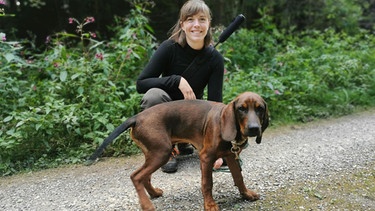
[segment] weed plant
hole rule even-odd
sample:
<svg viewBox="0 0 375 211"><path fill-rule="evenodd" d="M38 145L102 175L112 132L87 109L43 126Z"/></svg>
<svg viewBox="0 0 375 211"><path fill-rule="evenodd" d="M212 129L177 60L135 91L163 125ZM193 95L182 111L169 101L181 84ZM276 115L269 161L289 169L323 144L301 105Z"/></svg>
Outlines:
<svg viewBox="0 0 375 211"><path fill-rule="evenodd" d="M225 91L225 101L229 101L237 94L247 90L251 90L260 93L268 102L273 124L280 124L311 121L317 118L324 118L349 114L357 108L371 107L375 105L375 55L374 45L375 37L367 31L363 31L354 36L349 36L343 33L337 33L329 29L325 31L309 31L293 36L289 33L281 32L269 26L270 30L241 30L228 40L226 45L221 46L222 53L227 57L227 69Z"/></svg>
<svg viewBox="0 0 375 211"><path fill-rule="evenodd" d="M136 4L128 18L116 17L116 25L112 27L116 35L111 41L98 41L97 34L85 30L85 26L96 20L91 16L81 21L73 18L66 20L77 28L75 35L61 32L47 38L45 51L37 53L31 48L22 47L31 42L15 42L4 40L0 41L0 102L2 107L0 114L0 175L9 175L21 170L47 168L65 164L79 163L86 159L111 131L128 117L138 113L141 95L136 93L135 80L157 45L146 17L148 11L146 5ZM352 37L332 30L320 31L309 31L299 34L277 30L269 19L266 17L259 22L259 30L241 29L217 48L226 58L226 70L224 88L224 102L227 103L242 91L254 91L263 96L268 103L273 125L295 122L304 122L319 118L348 114L358 107L369 107L375 104L375 37L366 30ZM109 156L127 155L140 152L125 132L105 153Z"/></svg>

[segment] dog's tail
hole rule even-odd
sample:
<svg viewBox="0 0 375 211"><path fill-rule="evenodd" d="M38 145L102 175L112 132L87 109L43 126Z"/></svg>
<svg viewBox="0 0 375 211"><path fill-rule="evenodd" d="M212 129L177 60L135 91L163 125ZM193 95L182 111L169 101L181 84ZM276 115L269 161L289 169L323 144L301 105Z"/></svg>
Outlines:
<svg viewBox="0 0 375 211"><path fill-rule="evenodd" d="M115 129L103 142L99 147L88 159L84 164L86 165L90 165L93 164L102 153L107 146L116 138L122 133L135 124L135 117L132 117L128 119Z"/></svg>

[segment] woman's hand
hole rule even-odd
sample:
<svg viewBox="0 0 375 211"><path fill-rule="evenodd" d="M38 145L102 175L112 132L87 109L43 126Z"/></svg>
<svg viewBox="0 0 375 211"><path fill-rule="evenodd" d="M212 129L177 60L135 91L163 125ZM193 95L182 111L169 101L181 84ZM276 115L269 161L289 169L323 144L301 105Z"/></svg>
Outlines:
<svg viewBox="0 0 375 211"><path fill-rule="evenodd" d="M196 98L195 94L187 81L182 76L179 84L179 87L178 87L184 96L184 99L188 100L192 100L196 99Z"/></svg>

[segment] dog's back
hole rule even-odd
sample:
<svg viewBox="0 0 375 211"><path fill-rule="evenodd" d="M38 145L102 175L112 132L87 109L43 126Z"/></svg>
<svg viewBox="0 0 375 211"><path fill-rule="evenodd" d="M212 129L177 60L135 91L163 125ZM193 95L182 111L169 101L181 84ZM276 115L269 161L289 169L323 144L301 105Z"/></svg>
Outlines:
<svg viewBox="0 0 375 211"><path fill-rule="evenodd" d="M221 103L201 100L182 100L178 101L175 101L159 104L145 110L136 116L136 123L132 130L132 139L141 140L146 144L153 145L147 142L155 142L155 140L148 140L143 137L159 137L160 134L165 134L167 139L169 138L173 140L167 140L165 141L178 142L189 142L191 143L197 141L202 142L201 140L205 134L207 126L209 124L208 120L213 121L220 121L220 112L225 105ZM212 118L214 116L217 118Z"/></svg>

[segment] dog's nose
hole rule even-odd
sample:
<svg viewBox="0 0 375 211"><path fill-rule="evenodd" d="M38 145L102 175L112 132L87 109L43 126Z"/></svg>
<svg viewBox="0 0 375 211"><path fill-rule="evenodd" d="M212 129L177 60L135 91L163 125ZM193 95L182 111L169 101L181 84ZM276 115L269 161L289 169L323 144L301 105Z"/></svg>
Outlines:
<svg viewBox="0 0 375 211"><path fill-rule="evenodd" d="M251 126L251 124L248 128L248 136L258 136L260 132L260 127L256 125Z"/></svg>

